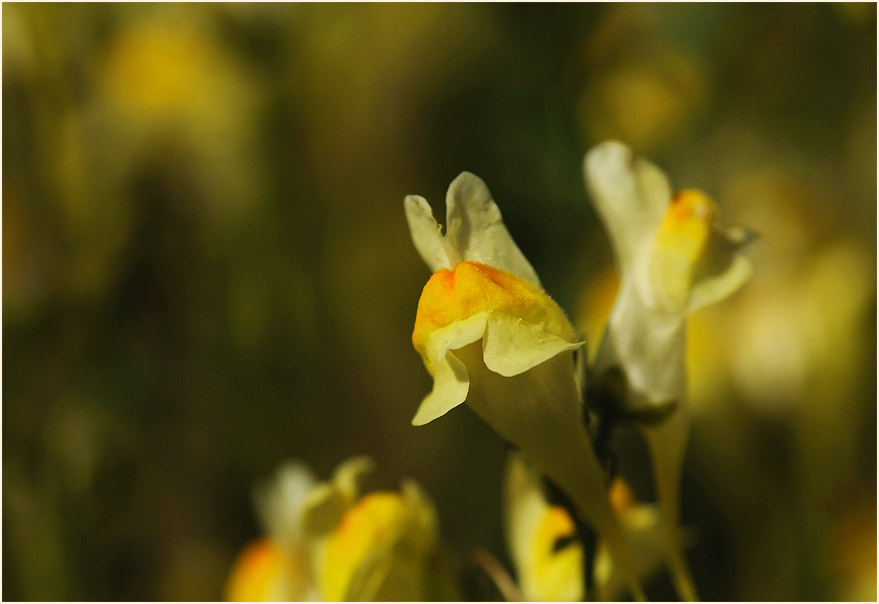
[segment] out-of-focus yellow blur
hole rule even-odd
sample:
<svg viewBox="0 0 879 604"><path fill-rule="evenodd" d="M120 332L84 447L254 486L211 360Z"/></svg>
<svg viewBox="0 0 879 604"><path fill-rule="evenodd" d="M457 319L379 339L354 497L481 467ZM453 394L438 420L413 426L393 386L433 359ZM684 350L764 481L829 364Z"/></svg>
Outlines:
<svg viewBox="0 0 879 604"><path fill-rule="evenodd" d="M435 499L445 543L463 560L478 546L509 562L499 524L504 445L462 405L445 421L414 429L408 423L431 382L410 340L418 296L429 275L410 242L401 200L412 192L437 201L458 172L470 170L488 182L514 238L594 350L615 289L609 244L586 197L579 165L586 149L606 138L619 138L666 170L676 188L704 189L720 205L723 224L741 224L761 235L750 251L756 275L734 298L695 314L690 323L690 388L694 420L683 485L683 519L696 536L690 555L696 582L705 600L876 599L876 8L873 4L717 5L336 5L87 5L3 4L3 595L9 600L216 600L239 550L259 534L251 504L251 486L286 458L307 459L321 475L350 455L366 453L377 459L385 488L410 475ZM639 498L650 497L643 453L626 437L616 445ZM646 587L651 598L674 597L665 579Z"/></svg>

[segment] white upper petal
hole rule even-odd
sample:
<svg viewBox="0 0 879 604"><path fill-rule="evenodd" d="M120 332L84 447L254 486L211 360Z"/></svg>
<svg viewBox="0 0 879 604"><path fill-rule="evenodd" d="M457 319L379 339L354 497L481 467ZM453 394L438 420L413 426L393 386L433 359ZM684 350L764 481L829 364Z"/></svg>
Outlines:
<svg viewBox="0 0 879 604"><path fill-rule="evenodd" d="M307 465L299 461L291 460L282 465L271 482L260 485L255 489L254 496L256 507L266 533L285 545L293 545L299 543L301 536L301 516L308 496L318 482Z"/></svg>
<svg viewBox="0 0 879 604"><path fill-rule="evenodd" d="M484 182L478 177L468 172L462 172L451 184L448 190L446 199L447 215L447 236L451 247L457 250L465 260L474 261L507 271L539 287L541 282L533 268L514 242L504 224L500 211Z"/></svg>
<svg viewBox="0 0 879 604"><path fill-rule="evenodd" d="M631 271L645 270L656 232L671 201L671 189L667 178L656 166L641 158L633 159L631 150L620 142L610 141L596 146L587 153L584 160L584 173L587 187L590 192L600 217L610 235L624 277L640 278Z"/></svg>
<svg viewBox="0 0 879 604"><path fill-rule="evenodd" d="M681 399L685 393L686 379L684 358L686 341L685 334L685 317L681 314L660 314L645 306L632 284L624 284L617 297L595 364L595 373L600 374L616 366L620 368L626 376L630 393L629 405L634 409L663 405Z"/></svg>
<svg viewBox="0 0 879 604"><path fill-rule="evenodd" d="M442 232L433 215L431 207L423 197L409 194L404 201L405 212L414 246L432 272L445 268L449 269L459 262L459 259L450 260L444 246Z"/></svg>

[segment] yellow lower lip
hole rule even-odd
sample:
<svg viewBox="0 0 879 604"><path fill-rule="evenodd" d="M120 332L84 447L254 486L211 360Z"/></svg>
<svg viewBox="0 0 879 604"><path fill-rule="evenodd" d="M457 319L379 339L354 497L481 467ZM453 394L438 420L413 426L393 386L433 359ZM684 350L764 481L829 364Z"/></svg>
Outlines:
<svg viewBox="0 0 879 604"><path fill-rule="evenodd" d="M709 235L716 216L716 207L709 197L701 191L693 190L684 190L675 196L662 222L657 239L657 245L673 251L678 255L693 262L700 256Z"/></svg>
<svg viewBox="0 0 879 604"><path fill-rule="evenodd" d="M424 287L418 306L412 339L415 349L424 357L428 337L436 330L484 311L497 311L543 327L548 332L573 342L575 334L563 312L553 300L539 288L508 272L475 262L467 261L458 264L453 270L442 269L434 273Z"/></svg>
<svg viewBox="0 0 879 604"><path fill-rule="evenodd" d="M575 529L572 519L565 510L557 506L552 506L547 508L536 531L535 544L534 574L540 598L544 600L570 600L582 597L582 560L583 554L582 545L575 541L556 552L556 545L560 540L574 535Z"/></svg>
<svg viewBox="0 0 879 604"><path fill-rule="evenodd" d="M693 281L694 272L706 249L716 216L716 207L709 197L700 191L694 190L685 190L675 196L661 224L654 244L651 269L653 284L660 302L669 309L681 309L686 307Z"/></svg>

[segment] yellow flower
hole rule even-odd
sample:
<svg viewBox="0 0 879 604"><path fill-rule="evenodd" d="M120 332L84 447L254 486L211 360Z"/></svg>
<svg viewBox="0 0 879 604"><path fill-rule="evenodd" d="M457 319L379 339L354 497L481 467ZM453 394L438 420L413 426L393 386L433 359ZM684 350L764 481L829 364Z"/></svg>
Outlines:
<svg viewBox="0 0 879 604"><path fill-rule="evenodd" d="M575 375L574 351L582 346L564 312L544 291L534 270L514 242L486 185L476 176L465 171L450 184L446 200L446 233L437 225L427 200L416 195L405 198L406 214L415 247L433 273L419 300L412 340L434 382L433 389L422 402L412 422L416 425L426 424L465 402L502 437L532 458L544 473L564 490L583 518L610 541L621 566L625 566L628 556L621 533L607 501L604 475L582 420L582 402ZM633 593L640 594L640 588L632 582Z"/></svg>
<svg viewBox="0 0 879 604"><path fill-rule="evenodd" d="M430 599L432 575L438 543L437 526L434 508L414 482L405 482L400 492L377 492L366 495L346 510L333 532L328 536L322 562L321 587L326 601L398 600L419 601Z"/></svg>
<svg viewBox="0 0 879 604"><path fill-rule="evenodd" d="M478 341L483 340L483 360L490 371L508 377L519 375L557 355L581 347L563 311L543 291L536 273L511 238L485 184L477 176L464 172L452 182L447 197L447 234L443 236L425 199L409 195L405 201L406 214L415 246L430 269L435 271L425 288L419 301L412 341L434 379L434 389L423 401L413 421L416 426L428 423L466 400L471 380L456 351Z"/></svg>
<svg viewBox="0 0 879 604"><path fill-rule="evenodd" d="M257 505L269 537L254 542L240 555L227 583L225 595L230 600L310 600L333 601L397 600L426 600L438 593L453 593L445 583L450 578L439 556L438 526L433 504L414 482L404 481L400 492L361 493L363 479L372 470L373 461L360 456L341 464L329 481L317 483L303 464L291 463L283 466L274 481L257 492Z"/></svg>
<svg viewBox="0 0 879 604"><path fill-rule="evenodd" d="M717 230L714 226L717 210L712 201L701 191L686 190L673 196L665 175L651 163L639 158L634 160L629 149L618 142L607 142L591 150L583 161L586 181L599 215L610 236L621 275L620 288L596 362L598 373L616 366L626 374L630 394L629 405L636 411L682 399L685 394L684 355L684 331L686 315L696 309L724 298L740 287L751 275L751 264L738 250L750 238L743 229Z"/></svg>
<svg viewBox="0 0 879 604"><path fill-rule="evenodd" d="M586 183L602 221L610 235L620 273L620 288L593 368L601 386L618 389L618 375L623 377L622 411L647 420L640 425L651 453L667 560L679 595L685 599L696 599L696 593L679 544L677 524L680 477L688 430L686 403L685 346L686 317L693 310L726 297L740 287L751 275L751 263L738 251L751 237L742 229L719 230L713 227L717 212L713 202L702 192L688 189L674 196L666 177L656 166L640 158L634 159L630 150L619 142L610 141L593 148L583 160Z"/></svg>
<svg viewBox="0 0 879 604"><path fill-rule="evenodd" d="M549 503L544 494L539 475L523 456L514 453L510 455L504 489L505 531L518 579L518 588L522 599L529 601L582 601L584 597L584 552L582 543L577 539L573 520L564 508ZM635 573L642 579L647 579L661 567L664 554L663 534L660 530L656 505L636 503L630 488L620 476L611 482L609 496L615 515L619 518L632 551ZM625 595L626 575L614 561L606 542L599 541L593 565L595 589L592 599L603 601L618 601Z"/></svg>
<svg viewBox="0 0 879 604"><path fill-rule="evenodd" d="M575 534L575 525L567 511L560 507L548 504L542 492L539 476L520 455L512 454L509 460L504 488L505 531L511 556L516 570L521 597L527 601L582 601L585 595L583 572L583 545L573 538Z"/></svg>

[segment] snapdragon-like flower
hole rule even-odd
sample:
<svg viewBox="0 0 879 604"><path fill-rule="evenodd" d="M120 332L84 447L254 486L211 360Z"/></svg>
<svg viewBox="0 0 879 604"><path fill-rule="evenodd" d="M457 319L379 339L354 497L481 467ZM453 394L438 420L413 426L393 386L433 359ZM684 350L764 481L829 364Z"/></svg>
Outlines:
<svg viewBox="0 0 879 604"><path fill-rule="evenodd" d="M322 598L326 601L420 601L436 599L436 593L449 593L451 588L436 585L450 578L441 567L437 518L432 502L414 481L403 481L400 491L379 491L352 498L341 494L348 504L342 509L337 508L338 493L326 492L322 503L315 500L316 506L326 505L315 518L308 518L317 546L312 549L312 563L319 568L318 581Z"/></svg>
<svg viewBox="0 0 879 604"><path fill-rule="evenodd" d="M685 317L692 311L728 296L742 285L752 273L750 263L738 250L750 237L743 229L719 230L713 226L718 211L709 197L700 191L684 190L673 196L668 180L657 167L643 159L633 158L630 150L618 142L607 142L592 149L583 161L586 181L601 219L609 234L621 275L620 289L596 363L597 372L616 366L625 371L630 395L627 402L635 412L666 405L684 397L686 386L683 358Z"/></svg>
<svg viewBox="0 0 879 604"><path fill-rule="evenodd" d="M454 593L450 576L439 556L438 524L432 502L413 481L404 481L400 491L361 492L363 480L375 465L369 458L357 457L342 463L328 482L317 482L307 467L298 462L284 464L272 482L256 490L256 504L268 536L254 542L240 555L227 583L225 599L235 601L351 601L426 600Z"/></svg>
<svg viewBox="0 0 879 604"><path fill-rule="evenodd" d="M426 424L465 402L500 435L528 455L567 494L583 518L608 540L621 567L627 567L628 551L607 500L604 474L583 423L582 402L576 380L574 350L582 346L564 312L544 291L535 272L506 229L500 211L482 180L465 171L450 184L446 200L446 234L436 222L425 198L407 195L405 209L414 245L432 272L419 300L412 340L434 382L432 391L423 400L412 422L416 425ZM639 597L640 590L633 578L631 589Z"/></svg>
<svg viewBox="0 0 879 604"><path fill-rule="evenodd" d="M567 602L582 601L585 595L583 570L584 558L583 545L575 538L576 528L573 519L563 507L549 504L544 495L539 475L520 454L510 454L504 486L504 509L505 531L509 550L516 572L518 589L523 600L535 602L563 601Z"/></svg>
<svg viewBox="0 0 879 604"><path fill-rule="evenodd" d="M504 488L505 534L518 579L517 584L521 599L528 601L582 601L586 594L584 590L584 548L577 535L575 525L567 510L548 501L539 475L522 455L510 454ZM663 539L655 504L637 503L626 482L619 476L612 481L609 496L613 510L621 523L632 553L635 572L640 579L646 580L661 567L664 556ZM599 541L593 563L594 591L592 599L602 601L619 601L625 594L627 579L622 569L614 562L606 543Z"/></svg>
<svg viewBox="0 0 879 604"><path fill-rule="evenodd" d="M667 177L654 165L641 158L633 158L630 150L621 143L610 141L593 148L583 160L586 183L604 226L608 230L620 273L620 287L593 370L599 385L616 392L622 414L638 418L650 450L661 517L668 545L668 560L680 597L695 599L696 595L677 540L678 496L681 469L687 438L685 350L686 317L691 311L726 297L740 287L752 273L749 261L738 251L751 237L742 229L720 230L714 227L717 211L712 201L701 191L685 190L673 196Z"/></svg>

